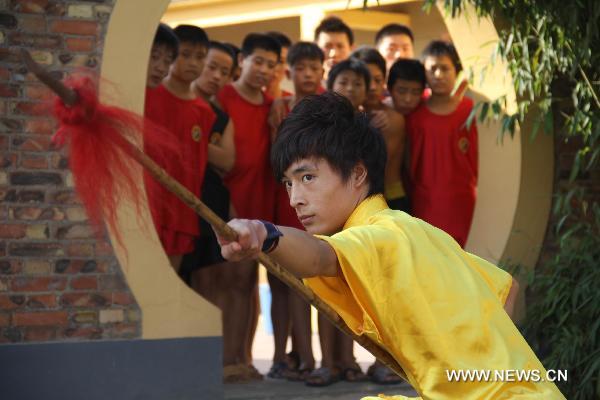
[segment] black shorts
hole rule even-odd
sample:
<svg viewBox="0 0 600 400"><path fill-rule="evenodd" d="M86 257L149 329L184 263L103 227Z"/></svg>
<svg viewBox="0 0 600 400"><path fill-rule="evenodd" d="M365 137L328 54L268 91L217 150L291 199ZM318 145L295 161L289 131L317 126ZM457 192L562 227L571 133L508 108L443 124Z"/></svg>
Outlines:
<svg viewBox="0 0 600 400"><path fill-rule="evenodd" d="M226 261L222 258L220 247L217 241L216 236L212 228L207 222L200 218L200 236L196 239L194 252L184 255L180 269L180 274L185 281L189 283L189 276L192 271L205 267ZM206 170L202 191L202 201L224 221L229 221L229 211L230 195L221 178L216 172L209 167Z"/></svg>

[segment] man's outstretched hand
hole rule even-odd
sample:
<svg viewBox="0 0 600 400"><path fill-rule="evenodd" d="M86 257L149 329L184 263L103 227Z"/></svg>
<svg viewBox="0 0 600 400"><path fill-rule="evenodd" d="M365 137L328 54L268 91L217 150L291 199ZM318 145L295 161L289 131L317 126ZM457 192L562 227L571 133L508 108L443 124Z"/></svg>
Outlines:
<svg viewBox="0 0 600 400"><path fill-rule="evenodd" d="M217 239L221 247L221 253L224 258L229 261L240 261L252 259L256 259L261 251L262 246L267 236L267 231L264 225L261 221L257 220L234 219L227 223L238 235L237 241L230 241L222 237L217 234Z"/></svg>

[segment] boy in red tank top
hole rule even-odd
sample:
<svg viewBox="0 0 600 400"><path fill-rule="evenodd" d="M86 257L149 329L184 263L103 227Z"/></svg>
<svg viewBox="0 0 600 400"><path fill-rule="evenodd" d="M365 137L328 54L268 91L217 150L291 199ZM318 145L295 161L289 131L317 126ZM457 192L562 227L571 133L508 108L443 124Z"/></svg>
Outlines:
<svg viewBox="0 0 600 400"><path fill-rule="evenodd" d="M424 51L424 62L427 81L432 93L429 99L421 104L408 118L408 127L410 147L410 163L409 172L411 184L411 195L413 215L447 232L463 247L466 243L471 225L475 204L478 173L478 145L477 128L474 120L468 127L466 123L473 107L473 101L467 97L452 95L457 76L461 69L459 57L453 45L442 41L432 41Z"/></svg>
<svg viewBox="0 0 600 400"><path fill-rule="evenodd" d="M236 151L236 159L234 167L224 181L230 192L231 199L236 217L268 220L273 218L275 181L272 174L269 161L270 143L270 131L267 121L272 101L262 90L271 80L280 58L281 46L276 40L265 34L251 33L245 37L239 58L241 69L241 76L237 81L224 87L217 96L218 101L233 123L235 132L234 138ZM230 329L233 347L224 354L224 378L226 382L244 381L251 377L260 377L253 366L247 350L250 346L254 322L253 313L253 298L258 284L257 263L250 261L239 265L235 272L238 276L231 288L233 298L228 309L237 316L236 325Z"/></svg>
<svg viewBox="0 0 600 400"><path fill-rule="evenodd" d="M208 46L208 37L201 28L189 25L179 25L174 31L179 41L179 53L162 84L147 93L145 112L148 118L174 135L180 148L179 163L171 168L171 175L196 195L200 197L200 189L207 162L208 136L215 117L209 106L194 93L190 85L201 73ZM155 221L161 242L174 269L178 270L184 254L193 251L195 238L199 235L198 219L193 211L173 195L165 191L160 191L160 200L163 206L158 214L159 220Z"/></svg>

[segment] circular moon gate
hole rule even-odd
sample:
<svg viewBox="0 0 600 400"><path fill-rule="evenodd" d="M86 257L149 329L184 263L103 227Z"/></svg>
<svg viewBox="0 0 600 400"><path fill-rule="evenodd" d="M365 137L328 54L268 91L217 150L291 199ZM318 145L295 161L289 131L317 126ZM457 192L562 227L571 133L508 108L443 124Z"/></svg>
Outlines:
<svg viewBox="0 0 600 400"><path fill-rule="evenodd" d="M546 229L551 202L553 175L553 142L551 137L540 135L533 141L529 139L527 128L531 125L526 121L523 134L517 132L513 138L498 139L500 125L494 122L479 124L479 154L480 172L477 202L467 250L493 262L506 261L534 267L537 260ZM172 270L154 229L147 206L141 221L137 220L130 204L121 204L119 210L119 229L125 247L115 246L115 251L130 287L142 311L142 334L145 339L216 336L221 336L220 311L189 289ZM145 90L147 62L155 30L170 0L116 0L107 30L102 60L102 78L112 84L100 88L105 100L118 99L116 104L142 114ZM477 18L471 9L454 19L435 7L430 15L419 17L434 24L443 23L459 54L465 70L472 68L476 77L487 64L493 45L499 37L491 19ZM502 62L498 62L492 67L488 66L485 79L474 81L470 95L477 101L507 96L507 112L514 112L516 97L510 75ZM432 34L421 24L412 26L416 37L423 39ZM107 93L116 87L117 93ZM253 7L246 1L248 9Z"/></svg>

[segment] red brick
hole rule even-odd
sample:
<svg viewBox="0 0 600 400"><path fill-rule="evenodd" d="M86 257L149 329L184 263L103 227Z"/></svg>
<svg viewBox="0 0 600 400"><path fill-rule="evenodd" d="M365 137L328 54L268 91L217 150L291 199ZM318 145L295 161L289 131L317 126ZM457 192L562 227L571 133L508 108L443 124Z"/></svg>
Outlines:
<svg viewBox="0 0 600 400"><path fill-rule="evenodd" d="M48 257L52 256L55 257L63 255L63 247L57 243L42 242L44 243L28 242L21 243L17 242L12 242L9 246L8 250L11 256L42 257Z"/></svg>
<svg viewBox="0 0 600 400"><path fill-rule="evenodd" d="M59 3L55 0L13 0L13 10L19 12L24 13L28 13L43 14L55 16L61 16L65 15L66 11L66 7L63 3Z"/></svg>
<svg viewBox="0 0 600 400"><path fill-rule="evenodd" d="M118 305L127 306L125 305L130 305L135 303L135 300L131 293L125 292L116 292L112 294L113 304Z"/></svg>
<svg viewBox="0 0 600 400"><path fill-rule="evenodd" d="M23 101L15 104L14 111L16 114L23 115L39 116L48 115L50 112L50 107L48 103L42 102L33 102Z"/></svg>
<svg viewBox="0 0 600 400"><path fill-rule="evenodd" d="M9 69L4 67L0 67L0 80L9 80L11 74Z"/></svg>
<svg viewBox="0 0 600 400"><path fill-rule="evenodd" d="M26 233L27 225L21 224L0 224L0 238L7 239L19 239L25 237Z"/></svg>
<svg viewBox="0 0 600 400"><path fill-rule="evenodd" d="M47 169L49 164L46 157L42 155L37 156L35 155L22 155L21 160L20 167L27 169Z"/></svg>
<svg viewBox="0 0 600 400"><path fill-rule="evenodd" d="M91 327L77 328L73 327L64 330L63 335L66 338L75 338L98 339L102 339L103 329L98 327Z"/></svg>
<svg viewBox="0 0 600 400"><path fill-rule="evenodd" d="M109 336L112 338L129 338L138 337L140 333L140 329L138 324L125 323L120 323L110 326L108 329Z"/></svg>
<svg viewBox="0 0 600 400"><path fill-rule="evenodd" d="M67 284L66 278L62 277L38 277L34 278L20 277L12 279L11 290L18 292L42 292L61 291L65 289Z"/></svg>
<svg viewBox="0 0 600 400"><path fill-rule="evenodd" d="M52 32L60 33L64 33L78 35L96 35L98 32L98 23L92 21L70 20L66 20L56 20L52 22L51 27Z"/></svg>
<svg viewBox="0 0 600 400"><path fill-rule="evenodd" d="M23 299L24 301L24 296L18 296L0 295L0 310L10 310L15 309L23 305L23 303L18 299Z"/></svg>
<svg viewBox="0 0 600 400"><path fill-rule="evenodd" d="M0 154L0 169L3 169L8 168L12 166L16 166L17 154L13 153L3 153L5 154Z"/></svg>
<svg viewBox="0 0 600 400"><path fill-rule="evenodd" d="M12 275L20 273L22 270L22 261L17 259L7 260L5 259L0 261L0 274L5 275Z"/></svg>
<svg viewBox="0 0 600 400"><path fill-rule="evenodd" d="M24 130L26 133L46 135L52 135L56 130L56 125L52 120L48 119L36 119L28 118L25 122L24 126ZM40 90L45 90L44 88Z"/></svg>
<svg viewBox="0 0 600 400"><path fill-rule="evenodd" d="M25 333L24 340L27 341L50 341L56 338L56 327L41 327L30 327L25 329Z"/></svg>
<svg viewBox="0 0 600 400"><path fill-rule="evenodd" d="M94 230L92 229L90 225L84 224L76 224L60 227L57 231L55 236L59 239L85 239L94 238L95 236Z"/></svg>
<svg viewBox="0 0 600 400"><path fill-rule="evenodd" d="M63 42L61 35L41 34L32 34L21 32L14 32L9 35L9 41L11 45L39 49L57 49L61 47ZM0 58L6 58L18 62L15 55L8 52L0 52Z"/></svg>
<svg viewBox="0 0 600 400"><path fill-rule="evenodd" d="M26 32L39 33L46 32L47 25L46 24L46 18L41 15L23 15L19 17L19 29Z"/></svg>
<svg viewBox="0 0 600 400"><path fill-rule="evenodd" d="M60 302L62 306L69 307L99 308L98 307L103 308L111 304L111 300L105 295L98 293L66 293L61 296Z"/></svg>
<svg viewBox="0 0 600 400"><path fill-rule="evenodd" d="M26 97L32 100L48 100L52 96L52 92L44 85L32 84L26 84L25 89L25 97Z"/></svg>
<svg viewBox="0 0 600 400"><path fill-rule="evenodd" d="M93 38L84 38L77 37L75 38L66 38L66 45L68 51L75 52L88 52L93 50L95 45Z"/></svg>
<svg viewBox="0 0 600 400"><path fill-rule="evenodd" d="M98 241L95 246L95 252L96 256L105 256L114 255L112 248L110 243L105 241Z"/></svg>
<svg viewBox="0 0 600 400"><path fill-rule="evenodd" d="M43 212L44 214L44 209L39 207L21 207L17 208L14 208L12 211L13 218L16 220L29 220L29 221L41 219Z"/></svg>
<svg viewBox="0 0 600 400"><path fill-rule="evenodd" d="M10 314L6 313L0 313L0 327L6 327L10 325Z"/></svg>
<svg viewBox="0 0 600 400"><path fill-rule="evenodd" d="M49 5L49 0L17 0L13 2L13 7L14 11L25 13L37 13L41 14L44 13Z"/></svg>
<svg viewBox="0 0 600 400"><path fill-rule="evenodd" d="M67 245L65 250L67 256L74 257L93 257L94 253L93 245L91 244L75 243L77 244L73 244Z"/></svg>
<svg viewBox="0 0 600 400"><path fill-rule="evenodd" d="M28 296L26 303L26 306L31 309L40 309L57 308L57 297L53 294L49 294L47 295L40 295Z"/></svg>
<svg viewBox="0 0 600 400"><path fill-rule="evenodd" d="M71 288L77 290L94 289L98 289L98 284L96 276L84 276L82 277L76 277L71 280Z"/></svg>
<svg viewBox="0 0 600 400"><path fill-rule="evenodd" d="M47 311L45 312L16 312L13 316L13 322L14 326L64 326L68 324L68 313L65 311Z"/></svg>
<svg viewBox="0 0 600 400"><path fill-rule="evenodd" d="M76 204L80 204L81 202L77 196L76 192L72 190L64 190L55 192L50 195L51 203L55 203L63 205L63 204L67 204L71 205Z"/></svg>
<svg viewBox="0 0 600 400"><path fill-rule="evenodd" d="M19 95L19 88L17 85L4 83L0 83L0 96L5 98L12 97L18 97Z"/></svg>
<svg viewBox="0 0 600 400"><path fill-rule="evenodd" d="M68 274L89 273L98 272L97 268L98 264L95 260L77 260L61 259L56 261L54 265L54 272L58 274L64 273Z"/></svg>
<svg viewBox="0 0 600 400"><path fill-rule="evenodd" d="M34 138L32 137L27 138L23 137L15 137L12 142L13 148L17 149L21 151L38 152L46 152L52 149L51 138L46 136L39 136Z"/></svg>

